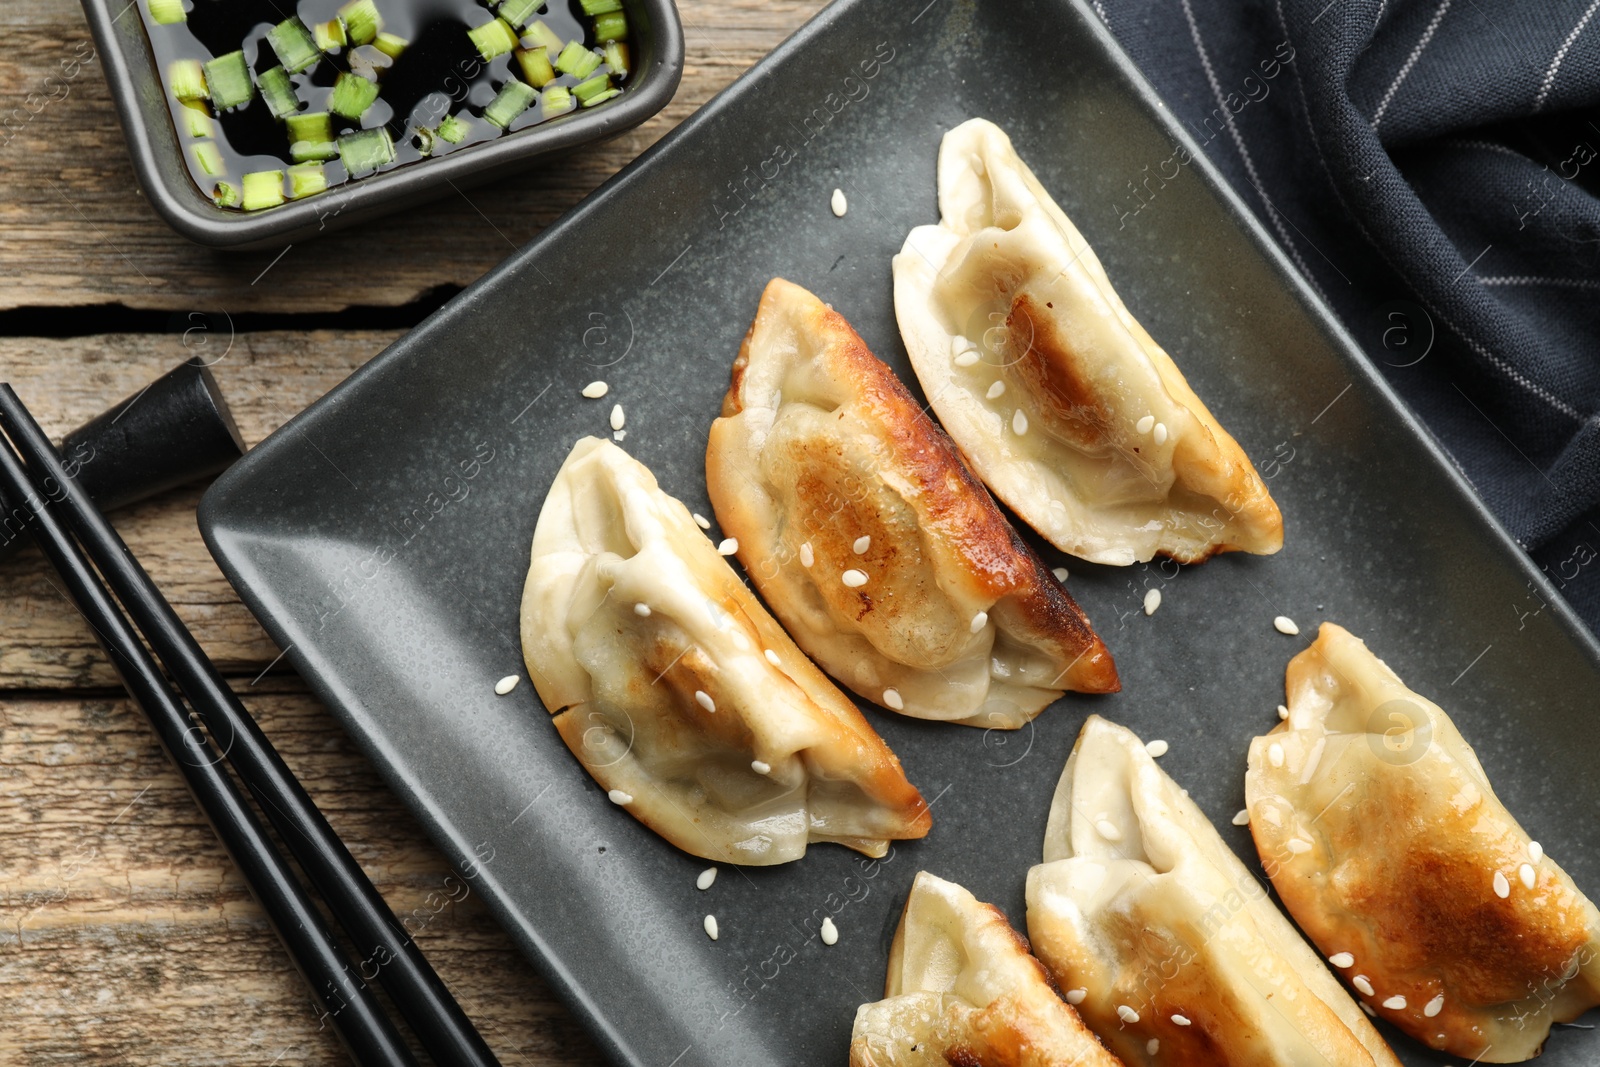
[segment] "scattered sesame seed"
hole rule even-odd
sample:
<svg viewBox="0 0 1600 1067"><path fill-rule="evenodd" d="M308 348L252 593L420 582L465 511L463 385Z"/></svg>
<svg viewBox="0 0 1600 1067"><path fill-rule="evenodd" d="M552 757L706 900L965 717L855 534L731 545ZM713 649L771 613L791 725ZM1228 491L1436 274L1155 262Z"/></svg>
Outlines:
<svg viewBox="0 0 1600 1067"><path fill-rule="evenodd" d="M954 335L951 340L952 355L958 356L967 351L975 351L976 345L966 337L962 335Z"/></svg>
<svg viewBox="0 0 1600 1067"><path fill-rule="evenodd" d="M609 384L602 380L597 380L586 385L581 392L583 397L590 399L598 399L604 397L609 391Z"/></svg>
<svg viewBox="0 0 1600 1067"><path fill-rule="evenodd" d="M1140 1017L1137 1011L1127 1005L1118 1005L1116 1009L1117 1016L1125 1023L1130 1024L1138 1023Z"/></svg>
<svg viewBox="0 0 1600 1067"><path fill-rule="evenodd" d="M747 651L751 648L751 644L749 640L743 632L739 630L734 630L731 635L732 642L739 651Z"/></svg>
<svg viewBox="0 0 1600 1067"><path fill-rule="evenodd" d="M1138 420L1136 424L1136 431L1141 434L1149 433L1154 425L1155 420L1153 415L1146 415Z"/></svg>
<svg viewBox="0 0 1600 1067"><path fill-rule="evenodd" d="M1540 862L1544 854L1544 851L1540 843L1536 841L1530 841L1528 851L1531 861L1536 864Z"/></svg>
<svg viewBox="0 0 1600 1067"><path fill-rule="evenodd" d="M1052 574L1057 581L1064 584L1069 579L1069 573L1066 567L1056 567L1052 569Z"/></svg>
<svg viewBox="0 0 1600 1067"><path fill-rule="evenodd" d="M1287 720L1289 717L1289 710L1285 705L1281 704L1277 706L1277 710L1280 720Z"/></svg>
<svg viewBox="0 0 1600 1067"><path fill-rule="evenodd" d="M702 515L698 513L693 513L693 518L697 525L704 530L709 530L711 526L711 522Z"/></svg>
<svg viewBox="0 0 1600 1067"><path fill-rule="evenodd" d="M824 945L831 946L837 943L839 936L838 930L831 917L825 916L819 928L819 936Z"/></svg>
<svg viewBox="0 0 1600 1067"><path fill-rule="evenodd" d="M969 625L969 632L976 634L982 631L987 624L988 620L987 612L983 611L978 611L972 618Z"/></svg>
<svg viewBox="0 0 1600 1067"><path fill-rule="evenodd" d="M1281 744L1274 742L1269 745L1268 754L1269 761L1274 768L1281 768L1284 763L1284 752Z"/></svg>
<svg viewBox="0 0 1600 1067"><path fill-rule="evenodd" d="M807 542L802 544L799 550L799 557L803 567L810 568L814 562L814 553L811 543Z"/></svg>
<svg viewBox="0 0 1600 1067"><path fill-rule="evenodd" d="M855 540L852 547L854 554L860 555L864 554L869 550L871 543L871 539L870 535L863 535Z"/></svg>
<svg viewBox="0 0 1600 1067"><path fill-rule="evenodd" d="M1186 1027L1191 1025L1191 1020L1186 1016L1179 1014L1173 1014L1171 1018L1172 1023L1181 1027Z"/></svg>
<svg viewBox="0 0 1600 1067"><path fill-rule="evenodd" d="M771 665L775 666L781 666L781 662L779 657L775 651L771 649L764 649L764 656Z"/></svg>
<svg viewBox="0 0 1600 1067"><path fill-rule="evenodd" d="M1525 888L1530 889L1534 888L1536 881L1536 875L1533 867L1527 863L1523 863L1519 868L1519 878Z"/></svg>
<svg viewBox="0 0 1600 1067"><path fill-rule="evenodd" d="M706 933L709 938L714 941L718 939L719 933L718 923L716 917L711 914L707 914L703 921L703 926Z"/></svg>
<svg viewBox="0 0 1600 1067"><path fill-rule="evenodd" d="M712 697L703 690L696 690L694 696L698 704L708 712L715 712L715 704Z"/></svg>
<svg viewBox="0 0 1600 1067"><path fill-rule="evenodd" d="M1123 835L1116 825L1111 822L1107 819L1102 818L1096 822L1096 828L1099 834L1106 839L1113 842L1121 841Z"/></svg>
<svg viewBox="0 0 1600 1067"><path fill-rule="evenodd" d="M1156 739L1146 743L1145 748L1148 753L1153 757L1158 758L1165 755L1169 750L1169 746L1168 742L1162 739Z"/></svg>
<svg viewBox="0 0 1600 1067"><path fill-rule="evenodd" d="M1003 380L997 380L987 389L986 396L989 399L997 399L1005 393L1006 385Z"/></svg>
<svg viewBox="0 0 1600 1067"><path fill-rule="evenodd" d="M724 538L717 546L718 553L723 556L730 556L736 554L739 546L736 538Z"/></svg>
<svg viewBox="0 0 1600 1067"><path fill-rule="evenodd" d="M624 441L628 432L624 430L618 430L613 432L613 439L618 442Z"/></svg>
<svg viewBox="0 0 1600 1067"><path fill-rule="evenodd" d="M1286 616L1276 616L1273 622L1274 627L1281 633L1287 635L1298 635L1300 629L1293 620Z"/></svg>
<svg viewBox="0 0 1600 1067"><path fill-rule="evenodd" d="M1157 423L1154 428L1153 435L1154 442L1158 445L1164 444L1168 437L1168 431L1166 427L1163 423Z"/></svg>
<svg viewBox="0 0 1600 1067"><path fill-rule="evenodd" d="M1348 952L1341 952L1332 955L1328 958L1330 964L1339 969L1346 969L1354 965L1354 955Z"/></svg>
<svg viewBox="0 0 1600 1067"><path fill-rule="evenodd" d="M883 691L882 698L883 704L893 710L899 711L904 709L904 702L898 691L894 688L888 688Z"/></svg>
<svg viewBox="0 0 1600 1067"><path fill-rule="evenodd" d="M634 798L631 794L619 789L613 789L608 792L608 797L612 803L619 805L626 805L632 803Z"/></svg>
<svg viewBox="0 0 1600 1067"><path fill-rule="evenodd" d="M1364 1002L1357 1002L1362 1011L1370 1017L1376 1017L1374 1010L1369 1005Z"/></svg>
<svg viewBox="0 0 1600 1067"><path fill-rule="evenodd" d="M753 760L751 763L751 769L756 773L762 775L766 775L770 773L772 769L769 763L759 760Z"/></svg>
<svg viewBox="0 0 1600 1067"><path fill-rule="evenodd" d="M1366 996L1371 996L1375 995L1375 991L1369 979L1364 975L1357 974L1351 979L1352 985L1362 994Z"/></svg>
<svg viewBox="0 0 1600 1067"><path fill-rule="evenodd" d="M1406 1008L1407 1004L1406 998L1402 995L1393 995L1382 1002L1383 1007L1390 1010L1402 1010Z"/></svg>
<svg viewBox="0 0 1600 1067"><path fill-rule="evenodd" d="M1424 1007L1423 1012L1425 1016L1430 1018L1435 1017L1442 1011L1444 1000L1443 994L1438 994L1427 1003Z"/></svg>
<svg viewBox="0 0 1600 1067"><path fill-rule="evenodd" d="M1158 1053L1161 1041L1157 1038L1150 1038L1146 1045L1147 1054L1153 1056Z"/></svg>
<svg viewBox="0 0 1600 1067"><path fill-rule="evenodd" d="M1509 897L1510 893L1510 885L1509 881L1504 873L1500 871L1495 871L1492 882L1494 891L1497 897L1504 899Z"/></svg>
<svg viewBox="0 0 1600 1067"><path fill-rule="evenodd" d="M1152 588L1147 590L1143 599L1143 603L1144 613L1148 616L1153 615L1156 610L1160 607L1162 600L1162 594L1160 588Z"/></svg>
<svg viewBox="0 0 1600 1067"><path fill-rule="evenodd" d="M1298 855L1303 854L1310 851L1313 847L1311 843L1301 838L1290 838L1286 843L1286 847L1290 853Z"/></svg>
<svg viewBox="0 0 1600 1067"><path fill-rule="evenodd" d="M1083 1003L1087 996L1088 992L1086 988L1077 988L1068 991L1066 994L1066 999L1069 1004L1076 1005Z"/></svg>
<svg viewBox="0 0 1600 1067"><path fill-rule="evenodd" d="M1014 413L1012 421L1012 426L1013 430L1018 436L1025 435L1028 429L1028 420L1024 411L1019 407Z"/></svg>
<svg viewBox="0 0 1600 1067"><path fill-rule="evenodd" d="M978 352L974 349L970 349L957 354L954 358L954 362L957 367L969 367L979 362L980 356Z"/></svg>
<svg viewBox="0 0 1600 1067"><path fill-rule="evenodd" d="M835 188L832 194L830 202L830 206L833 213L836 217L843 217L846 213L848 209L847 199L844 193L841 189Z"/></svg>
<svg viewBox="0 0 1600 1067"><path fill-rule="evenodd" d="M1282 816L1276 807L1268 806L1263 808L1263 817L1266 822L1272 826L1277 827L1282 826Z"/></svg>
<svg viewBox="0 0 1600 1067"><path fill-rule="evenodd" d="M718 872L718 868L713 866L706 869L699 874L696 880L696 886L698 890L704 891L709 889L716 880Z"/></svg>
<svg viewBox="0 0 1600 1067"><path fill-rule="evenodd" d="M626 417L621 404L614 404L609 419L610 425L613 430L621 430L625 427Z"/></svg>
<svg viewBox="0 0 1600 1067"><path fill-rule="evenodd" d="M494 687L494 692L498 695L506 695L516 688L520 680L519 676L514 674L505 676L498 680ZM1531 887L1531 868L1529 868L1530 872L1529 881Z"/></svg>
<svg viewBox="0 0 1600 1067"><path fill-rule="evenodd" d="M867 584L867 575L862 571L854 569L850 569L845 571L841 576L841 580L846 587L853 588L858 588Z"/></svg>
<svg viewBox="0 0 1600 1067"><path fill-rule="evenodd" d="M634 613L640 617L651 617L652 611L649 605L642 602L634 604Z"/></svg>
<svg viewBox="0 0 1600 1067"><path fill-rule="evenodd" d="M1246 808L1238 811L1233 817L1231 821L1234 826L1247 826L1250 821L1250 815L1248 809Z"/></svg>

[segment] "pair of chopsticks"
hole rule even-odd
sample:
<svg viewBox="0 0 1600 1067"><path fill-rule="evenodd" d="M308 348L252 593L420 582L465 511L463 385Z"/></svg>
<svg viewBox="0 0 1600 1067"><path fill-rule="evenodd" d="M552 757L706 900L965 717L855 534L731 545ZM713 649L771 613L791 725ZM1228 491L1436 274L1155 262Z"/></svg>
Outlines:
<svg viewBox="0 0 1600 1067"><path fill-rule="evenodd" d="M9 385L0 386L0 492L36 516L33 532L128 689L150 719L164 747L355 1061L364 1067L416 1067L416 1061L362 977L375 974L438 1067L498 1067L497 1060L334 831L113 528L63 466L59 455ZM219 762L227 760L277 830L361 956L353 967L311 898ZM136 626L177 684L181 699L140 641ZM125 618L111 592L128 610Z"/></svg>

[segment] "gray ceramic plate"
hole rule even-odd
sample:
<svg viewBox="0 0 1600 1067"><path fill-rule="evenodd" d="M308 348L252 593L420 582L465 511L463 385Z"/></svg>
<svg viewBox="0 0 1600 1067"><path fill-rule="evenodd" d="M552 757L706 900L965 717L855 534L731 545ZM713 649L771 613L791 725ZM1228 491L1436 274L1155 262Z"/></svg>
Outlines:
<svg viewBox="0 0 1600 1067"><path fill-rule="evenodd" d="M1085 5L1060 0L839 2L571 214L250 454L209 491L200 518L212 549L246 601L453 858L484 861L475 884L617 1063L657 1066L842 1064L855 1006L880 993L888 942L908 885L919 867L959 881L1022 920L1024 872L1038 857L1050 792L1085 714L1094 710L1172 746L1162 763L1248 858L1247 832L1228 823L1242 802L1246 742L1275 723L1285 663L1327 618L1352 628L1419 690L1450 708L1511 808L1590 893L1600 893L1600 744L1594 722L1600 652L1184 136ZM605 433L614 401L628 412L625 448L655 470L664 488L709 515L701 472L705 437L764 282L781 274L822 294L911 383L891 308L890 258L912 226L935 220L934 162L941 133L975 114L998 121L1101 254L1123 296L1265 473L1286 517L1286 549L1274 558L1230 556L1187 569L1072 567L1071 587L1114 652L1127 687L1118 696L1064 699L1022 732L999 734L868 713L935 808L933 834L875 864L829 845L782 869L725 869L709 893L694 889L703 862L675 851L608 802L560 742L529 685L497 699L494 680L520 670L517 613L533 523L556 468L577 436ZM1133 218L1121 219L1128 187L1173 158L1176 143L1195 156ZM1596 1034L1563 1029L1550 1041L1546 1064L1595 1063ZM1395 1035L1408 1064L1448 1062ZM605 401L582 400L579 389L598 377L612 384ZM831 913L842 938L825 949L814 930ZM1280 613L1300 621L1299 639L1273 630ZM1147 587L1165 593L1154 617L1140 610ZM828 210L836 186L852 205L841 220ZM705 912L719 916L719 942L701 932Z"/></svg>

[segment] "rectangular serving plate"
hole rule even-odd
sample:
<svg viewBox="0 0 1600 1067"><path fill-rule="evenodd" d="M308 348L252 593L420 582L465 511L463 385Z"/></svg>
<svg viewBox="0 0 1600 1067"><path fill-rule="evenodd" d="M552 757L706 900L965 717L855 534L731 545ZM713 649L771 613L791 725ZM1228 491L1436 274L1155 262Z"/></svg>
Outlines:
<svg viewBox="0 0 1600 1067"><path fill-rule="evenodd" d="M1086 713L1098 712L1172 748L1162 761L1256 871L1247 832L1229 823L1242 804L1246 744L1275 724L1285 665L1325 618L1343 623L1454 717L1512 811L1589 892L1600 892L1600 745L1594 719L1600 649L1406 411L1081 3L841 0L574 211L248 455L206 494L199 518L211 549L247 604L478 890L616 1063L643 1066L843 1064L855 1006L880 996L889 941L911 878L922 867L964 884L1023 924L1023 877L1038 857L1050 792ZM781 274L830 300L915 390L892 313L890 260L911 227L936 220L935 157L943 131L974 115L997 121L1098 251L1127 302L1267 476L1286 517L1286 549L1271 559L1229 555L1197 567L1096 568L1049 553L1115 654L1126 688L1114 697L1068 696L1020 732L988 732L866 711L934 807L933 833L874 862L829 845L779 869L724 869L709 892L694 888L705 862L676 851L608 801L562 744L528 684L496 698L494 680L521 670L517 617L532 528L555 471L577 437L606 434L613 403L627 412L625 448L655 470L664 488L707 516L702 453L739 344L766 280ZM1133 219L1121 217L1125 187L1184 148L1191 159ZM1593 1064L1600 1042L1589 1031L1557 1030L1543 1063ZM1407 1064L1452 1063L1386 1028ZM827 914L842 933L830 948L815 933ZM611 383L604 401L579 397L593 379ZM1278 614L1300 621L1297 639L1273 629ZM1156 615L1141 610L1147 588L1165 593ZM851 205L842 219L828 209L835 187ZM702 933L706 913L719 917L719 941Z"/></svg>

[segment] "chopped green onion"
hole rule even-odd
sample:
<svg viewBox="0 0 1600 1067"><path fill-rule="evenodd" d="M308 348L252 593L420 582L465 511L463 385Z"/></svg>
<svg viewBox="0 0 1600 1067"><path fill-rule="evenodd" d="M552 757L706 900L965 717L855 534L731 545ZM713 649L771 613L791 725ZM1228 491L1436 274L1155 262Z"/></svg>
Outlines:
<svg viewBox="0 0 1600 1067"><path fill-rule="evenodd" d="M437 135L434 129L425 126L416 128L413 143L421 155L425 157L432 155L436 145Z"/></svg>
<svg viewBox="0 0 1600 1067"><path fill-rule="evenodd" d="M348 41L344 26L337 18L326 22L316 24L313 28L314 41L319 50L329 52L341 48L346 45Z"/></svg>
<svg viewBox="0 0 1600 1067"><path fill-rule="evenodd" d="M621 95L622 91L620 88L610 88L586 100L582 101L582 106L586 108L593 107Z"/></svg>
<svg viewBox="0 0 1600 1067"><path fill-rule="evenodd" d="M151 20L158 24L172 24L186 21L186 14L182 0L148 0L148 7Z"/></svg>
<svg viewBox="0 0 1600 1067"><path fill-rule="evenodd" d="M352 0L339 9L338 15L345 28L345 32L349 43L356 45L363 45L373 41L383 26L383 20L373 0Z"/></svg>
<svg viewBox="0 0 1600 1067"><path fill-rule="evenodd" d="M290 149L291 160L296 163L331 160L339 154L336 141L330 139L325 141L299 140L291 142Z"/></svg>
<svg viewBox="0 0 1600 1067"><path fill-rule="evenodd" d="M622 10L622 0L579 0L585 14L591 17L609 13L617 12Z"/></svg>
<svg viewBox="0 0 1600 1067"><path fill-rule="evenodd" d="M380 32L373 41L373 46L391 59L396 59L410 45L409 41L396 35L384 32Z"/></svg>
<svg viewBox="0 0 1600 1067"><path fill-rule="evenodd" d="M565 46L564 39L541 20L535 22L526 28L525 35L532 40L537 47L543 47L547 49L549 55L553 56L559 54Z"/></svg>
<svg viewBox="0 0 1600 1067"><path fill-rule="evenodd" d="M245 173L242 178L242 205L245 211L259 210L283 204L285 198L283 188L284 173L280 170Z"/></svg>
<svg viewBox="0 0 1600 1067"><path fill-rule="evenodd" d="M299 73L313 65L321 58L321 53L312 34L298 17L290 17L269 30L267 36L268 42L286 70L291 73Z"/></svg>
<svg viewBox="0 0 1600 1067"><path fill-rule="evenodd" d="M184 129L188 136L198 138L208 138L215 136L215 127L205 103L198 100L186 100L182 102Z"/></svg>
<svg viewBox="0 0 1600 1067"><path fill-rule="evenodd" d="M586 48L578 40L567 44L555 61L555 68L563 73L570 74L579 79L587 78L602 63L602 56Z"/></svg>
<svg viewBox="0 0 1600 1067"><path fill-rule="evenodd" d="M287 173L289 181L289 198L298 199L326 190L328 186L325 172L321 163L307 162L289 167Z"/></svg>
<svg viewBox="0 0 1600 1067"><path fill-rule="evenodd" d="M580 83L572 88L572 93L582 105L588 106L592 98L597 96L611 88L609 75L605 73L600 73L589 79Z"/></svg>
<svg viewBox="0 0 1600 1067"><path fill-rule="evenodd" d="M328 106L331 112L358 122L361 117L377 98L380 90L376 83L358 75L340 71L329 97Z"/></svg>
<svg viewBox="0 0 1600 1067"><path fill-rule="evenodd" d="M297 96L288 74L283 67L277 66L263 72L257 78L262 97L271 113L278 118L285 118L290 115L298 113L301 103Z"/></svg>
<svg viewBox="0 0 1600 1067"><path fill-rule="evenodd" d="M525 79L535 87L541 87L555 79L556 73L550 63L548 56L547 49L541 46L533 49L516 49L516 56Z"/></svg>
<svg viewBox="0 0 1600 1067"><path fill-rule="evenodd" d="M608 41L604 47L605 62L609 72L620 77L628 73L629 65L628 47L624 41Z"/></svg>
<svg viewBox="0 0 1600 1067"><path fill-rule="evenodd" d="M225 182L218 182L214 188L213 199L217 206L225 208L231 208L240 207L242 200L238 188L232 184Z"/></svg>
<svg viewBox="0 0 1600 1067"><path fill-rule="evenodd" d="M255 87L251 79L249 67L242 51L237 50L214 58L204 64L206 84L209 88L212 102L220 112L248 103L254 97Z"/></svg>
<svg viewBox="0 0 1600 1067"><path fill-rule="evenodd" d="M440 123L438 129L438 136L445 141L452 144L459 144L471 130L466 122L454 115L447 115Z"/></svg>
<svg viewBox="0 0 1600 1067"><path fill-rule="evenodd" d="M199 60L191 59L182 59L174 62L169 66L168 77L170 90L177 99L185 102L205 99L208 95L205 72Z"/></svg>
<svg viewBox="0 0 1600 1067"><path fill-rule="evenodd" d="M525 26L531 17L539 11L545 4L547 0L501 0L498 9L499 17L514 26Z"/></svg>
<svg viewBox="0 0 1600 1067"><path fill-rule="evenodd" d="M207 140L193 144L193 152L197 163L205 174L213 177L223 173L225 167L220 151L214 141Z"/></svg>
<svg viewBox="0 0 1600 1067"><path fill-rule="evenodd" d="M337 142L340 159L351 177L359 177L377 170L382 166L394 162L396 157L393 143L386 129L380 126L340 137Z"/></svg>
<svg viewBox="0 0 1600 1067"><path fill-rule="evenodd" d="M481 26L469 30L468 35L483 58L487 61L510 52L518 43L518 38L514 29L503 20L496 18Z"/></svg>
<svg viewBox="0 0 1600 1067"><path fill-rule="evenodd" d="M605 43L611 41L624 39L627 35L627 26L625 14L619 12L602 14L595 19L595 38L598 43Z"/></svg>
<svg viewBox="0 0 1600 1067"><path fill-rule="evenodd" d="M550 85L543 92L540 105L542 114L547 118L573 110L576 104L569 89L561 86Z"/></svg>
<svg viewBox="0 0 1600 1067"><path fill-rule="evenodd" d="M292 160L297 163L332 159L338 154L330 115L326 112L308 112L286 116L288 136L291 143L290 151Z"/></svg>
<svg viewBox="0 0 1600 1067"><path fill-rule="evenodd" d="M484 109L483 118L504 130L539 97L536 89L512 77L503 84L493 101Z"/></svg>

